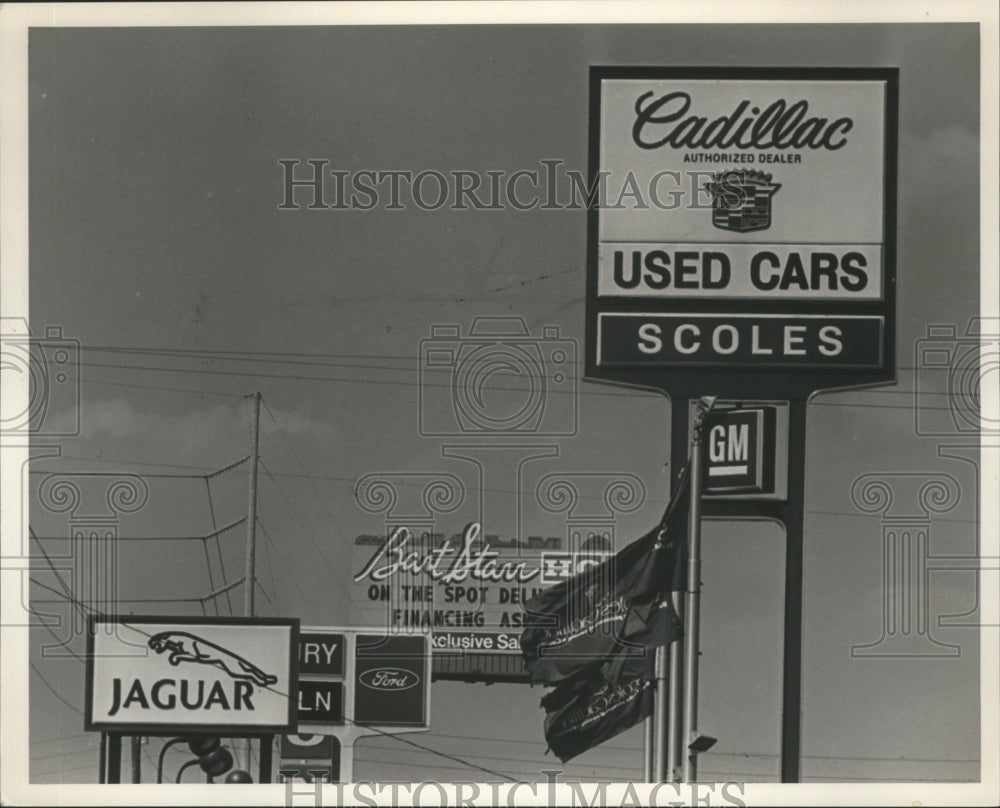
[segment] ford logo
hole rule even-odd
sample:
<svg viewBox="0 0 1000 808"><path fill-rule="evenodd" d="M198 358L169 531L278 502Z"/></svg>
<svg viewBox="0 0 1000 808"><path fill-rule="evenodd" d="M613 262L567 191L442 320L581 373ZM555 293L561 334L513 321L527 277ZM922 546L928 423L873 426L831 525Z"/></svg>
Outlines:
<svg viewBox="0 0 1000 808"><path fill-rule="evenodd" d="M409 689L419 684L420 678L413 672L399 669L379 668L363 672L359 677L359 681L368 688L381 691L400 691Z"/></svg>

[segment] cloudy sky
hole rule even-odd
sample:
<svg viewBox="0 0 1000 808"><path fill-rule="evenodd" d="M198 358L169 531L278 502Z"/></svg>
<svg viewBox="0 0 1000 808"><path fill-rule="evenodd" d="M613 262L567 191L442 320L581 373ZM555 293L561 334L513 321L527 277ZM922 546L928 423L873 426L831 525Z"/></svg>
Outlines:
<svg viewBox="0 0 1000 808"><path fill-rule="evenodd" d="M971 24L804 25L563 25L198 28L35 28L29 39L30 319L34 334L53 324L79 346L74 369L45 418L80 435L58 438L62 457L35 460L30 471L31 525L47 552L66 553L67 516L43 505L40 487L48 472L83 474L100 497L98 474L137 474L149 490L144 507L120 518L116 589L122 612L200 614L197 598L241 574L243 526L213 542L137 540L205 535L244 516L247 467L212 475L249 454L250 393L262 392L257 613L299 617L305 625L342 625L352 619L353 537L385 531L385 518L358 507L354 485L367 474L454 474L480 494L440 524L452 533L482 513L488 533L564 534L566 517L547 512L530 498L543 474L634 474L645 483L645 504L614 524L619 545L657 520L669 487L671 403L665 397L582 381L587 212L580 210L394 210L284 209L283 160L321 160L343 171L538 171L547 159L586 171L590 65L892 67L900 69L897 385L818 396L808 406L805 548L802 773L805 782L977 781L980 773L980 653L976 577L954 561L978 552L976 436L955 423L945 375L919 366L919 344L933 324L955 327L954 347L980 309L980 31ZM711 522L705 526L701 727L720 741L700 762L703 780L778 781L784 536L774 524ZM548 327L575 362L570 383L547 403L546 417L570 426L560 437L529 436L522 449L548 455L521 468L510 450L481 450L482 468L446 456L424 421L450 418L447 379L423 369L433 327L452 324L463 337L478 317L521 317L532 338ZM483 780L472 764L529 781L556 767L569 779L641 779L641 727L561 767L545 751L538 687L441 682L434 685L431 733L407 736L448 758L383 737L358 745L355 778L372 780ZM941 512L930 512L930 555L941 558L925 592L935 656L857 657L850 649L879 641L883 628L883 510L861 511L851 488L865 474L892 479L895 518L922 513L918 486L936 479L952 492ZM83 732L83 664L72 656L43 656L54 633L39 627L30 636L30 777L37 783L95 783L97 737ZM38 609L71 620L57 577L42 571L29 591ZM509 391L488 389L490 405L506 413L522 393L513 380ZM159 745L144 746L143 779L149 782ZM241 613L241 588L220 608Z"/></svg>

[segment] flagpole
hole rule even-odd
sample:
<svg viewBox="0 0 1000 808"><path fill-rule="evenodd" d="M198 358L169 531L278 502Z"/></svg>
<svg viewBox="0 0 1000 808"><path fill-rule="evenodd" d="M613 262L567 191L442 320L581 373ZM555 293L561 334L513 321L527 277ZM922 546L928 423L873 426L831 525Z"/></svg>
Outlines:
<svg viewBox="0 0 1000 808"><path fill-rule="evenodd" d="M693 426L691 441L689 535L684 645L685 679L682 744L689 747L697 736L697 720L700 588L701 563L700 552L701 538L702 432L703 415L714 405L714 399L703 399ZM693 783L697 778L697 751L691 750L685 755L682 748L681 753L683 759L682 782Z"/></svg>
<svg viewBox="0 0 1000 808"><path fill-rule="evenodd" d="M655 662L656 691L654 700L655 736L655 750L652 782L665 782L667 778L665 768L669 740L668 731L669 691L668 684L668 678L670 663L669 647L664 645L656 648Z"/></svg>
<svg viewBox="0 0 1000 808"><path fill-rule="evenodd" d="M668 717L666 754L667 782L679 782L682 764L682 751L684 747L682 741L683 683L684 668L683 646L681 640L675 640L668 648L670 664L669 677L669 698L666 708ZM672 592L673 605L680 621L683 623L685 614L683 592Z"/></svg>
<svg viewBox="0 0 1000 808"><path fill-rule="evenodd" d="M644 766L643 771L644 782L649 783L655 782L653 779L655 773L654 768L654 762L657 751L655 725L655 713L644 720ZM658 709L657 705L658 695L654 701L654 710Z"/></svg>

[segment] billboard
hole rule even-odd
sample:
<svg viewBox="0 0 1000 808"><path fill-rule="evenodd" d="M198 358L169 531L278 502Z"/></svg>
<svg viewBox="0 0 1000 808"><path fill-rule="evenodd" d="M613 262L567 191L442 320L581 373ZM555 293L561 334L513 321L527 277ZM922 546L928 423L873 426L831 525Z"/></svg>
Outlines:
<svg viewBox="0 0 1000 808"><path fill-rule="evenodd" d="M688 397L702 394L798 397L819 389L891 381L895 375L895 188L897 71L889 69L855 70L593 68L591 78L590 198L586 372L587 378L652 387Z"/></svg>
<svg viewBox="0 0 1000 808"><path fill-rule="evenodd" d="M392 633L430 631L434 654L519 654L524 602L538 592L603 560L611 549L570 551L491 542L480 534L475 523L459 534L448 537L438 534L415 535L403 527L376 543L356 543L353 547L353 582L351 614L353 624L380 627Z"/></svg>
<svg viewBox="0 0 1000 808"><path fill-rule="evenodd" d="M145 733L187 733L203 731L237 734L287 732L293 728L297 677L294 663L298 648L298 619L271 618L209 618L130 616L92 616L89 621L85 730L139 731Z"/></svg>

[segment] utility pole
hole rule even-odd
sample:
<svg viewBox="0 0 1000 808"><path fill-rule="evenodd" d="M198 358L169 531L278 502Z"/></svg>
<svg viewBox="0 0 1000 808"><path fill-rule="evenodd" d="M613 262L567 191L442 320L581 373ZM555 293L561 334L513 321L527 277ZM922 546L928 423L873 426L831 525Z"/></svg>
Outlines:
<svg viewBox="0 0 1000 808"><path fill-rule="evenodd" d="M248 499L246 565L244 581L244 617L250 617L254 615L255 574L255 538L257 491L257 479L259 452L259 431L261 395L259 391L249 396L253 402L252 431ZM252 740L247 738L245 752L246 756L245 767L247 771L252 771L251 762L251 750ZM262 747L262 762L264 756Z"/></svg>
<svg viewBox="0 0 1000 808"><path fill-rule="evenodd" d="M250 617L254 616L255 562L255 536L257 493L257 479L259 448L259 427L261 394L257 392L251 396L253 403L252 430L252 450L250 460L247 529L246 567L244 583L245 594L244 603L244 617Z"/></svg>

